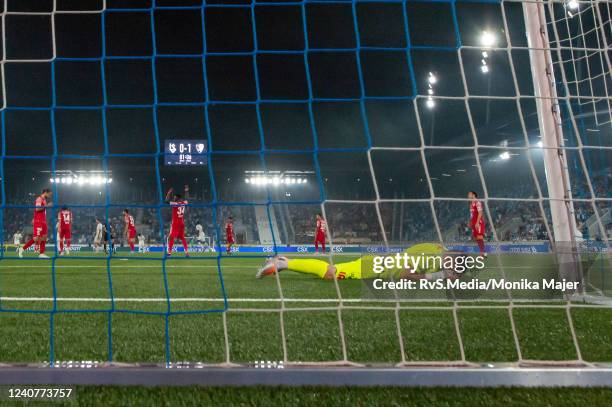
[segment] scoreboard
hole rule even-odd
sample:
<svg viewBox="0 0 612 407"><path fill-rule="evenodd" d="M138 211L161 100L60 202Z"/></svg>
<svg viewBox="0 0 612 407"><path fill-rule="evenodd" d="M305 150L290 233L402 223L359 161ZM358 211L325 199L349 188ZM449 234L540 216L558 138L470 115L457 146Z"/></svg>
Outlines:
<svg viewBox="0 0 612 407"><path fill-rule="evenodd" d="M165 165L184 165L191 166L195 165L200 166L207 164L207 140L165 140L164 159Z"/></svg>

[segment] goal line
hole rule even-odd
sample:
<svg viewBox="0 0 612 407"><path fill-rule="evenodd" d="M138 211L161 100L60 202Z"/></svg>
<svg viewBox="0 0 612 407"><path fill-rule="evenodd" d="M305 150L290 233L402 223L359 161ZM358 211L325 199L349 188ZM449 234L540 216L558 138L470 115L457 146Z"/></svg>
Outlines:
<svg viewBox="0 0 612 407"><path fill-rule="evenodd" d="M412 308L440 310L458 308L528 308L560 308L573 307L602 308L604 304L596 304L573 302L565 300L537 299L513 300L500 298L482 299L463 299L445 300L441 298L391 298L387 299L381 298L372 299L352 298L245 298L199 297L170 298L156 297L115 297L111 298L105 297L8 297L0 297L0 302L115 302L134 302L138 303L147 302L153 303L158 302L213 302L244 303L338 303L363 304L382 303L387 304L410 303L437 303L441 305L417 305L408 307ZM229 309L226 311L245 311L245 309ZM255 312L261 309L248 309ZM280 308L272 311L281 312ZM500 303L500 305L492 305L492 303ZM373 306L367 308L378 309ZM612 303L607 306L612 307ZM290 311L293 309L285 309Z"/></svg>

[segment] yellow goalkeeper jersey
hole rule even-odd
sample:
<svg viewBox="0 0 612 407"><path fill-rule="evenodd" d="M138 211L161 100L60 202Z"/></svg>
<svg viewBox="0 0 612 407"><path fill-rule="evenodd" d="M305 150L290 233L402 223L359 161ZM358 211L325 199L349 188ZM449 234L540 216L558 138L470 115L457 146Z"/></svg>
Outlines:
<svg viewBox="0 0 612 407"><path fill-rule="evenodd" d="M335 264L336 272L336 279L351 279L372 278L377 276L373 271L373 255L367 255L350 262ZM434 243L423 243L414 245L408 248L402 252L414 256L436 256L444 253L445 249L443 245ZM424 264L414 271L421 274L438 272L440 269L440 262L432 261L428 265ZM390 270L385 273L394 273L401 270Z"/></svg>

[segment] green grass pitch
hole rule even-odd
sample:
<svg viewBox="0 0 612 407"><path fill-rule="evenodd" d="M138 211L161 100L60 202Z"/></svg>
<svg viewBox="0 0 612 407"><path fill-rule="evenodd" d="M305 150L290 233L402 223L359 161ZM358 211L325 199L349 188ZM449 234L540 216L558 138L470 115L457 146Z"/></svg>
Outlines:
<svg viewBox="0 0 612 407"><path fill-rule="evenodd" d="M57 258L53 276L50 260L9 258L0 259L0 363L39 363L49 361L52 342L55 361L86 361L164 364L166 360L165 320L168 311L169 355L172 362L236 363L247 364L257 361L280 361L284 359L283 332L287 362L349 361L366 364L396 364L401 361L399 330L407 362L460 360L461 355L449 293L434 292L402 302L396 315L396 302L363 301L361 281L330 282L291 272L281 272L278 278L254 279L254 274L263 260L234 256L220 260L228 303L228 313L210 312L224 308L216 258L200 254L189 259L175 258L166 261L166 281L159 257L138 255L127 260L111 259L109 276L106 257L84 252L73 259ZM508 405L607 405L611 396L609 389L524 389L268 388L189 388L97 387L77 387L76 398L63 405L157 404L162 405L259 405L283 404L300 405L490 405L501 402ZM475 301L458 302L457 319L467 362L516 362L518 357L506 301L508 292L481 293ZM514 308L513 315L523 359L575 360L577 356L564 303L554 299L536 308ZM612 308L592 306L571 308L570 313L584 361L612 362ZM529 256L490 258L482 275L472 277L502 276L501 266L509 279L556 275L549 258ZM610 292L604 264L592 263L588 278L605 292ZM521 305L526 293L511 292ZM334 263L349 260L350 256L334 256ZM338 289L344 301L339 313ZM112 288L115 312L110 313ZM343 353L342 337L346 345Z"/></svg>
<svg viewBox="0 0 612 407"><path fill-rule="evenodd" d="M165 320L168 311L170 361L249 364L258 361L281 361L285 360L283 340L284 333L287 362L349 361L366 364L396 364L402 361L399 330L407 362L428 361L457 361L462 358L448 292L429 293L416 301L403 301L396 316L396 302L362 301L362 283L358 281L338 281L338 285L309 276L286 271L275 277L256 280L254 275L262 260L237 256L222 259L221 264L229 310L223 315L223 300L216 257L204 255L183 259L180 255L167 261L165 281L161 259L151 255L137 255L127 260L111 259L109 275L105 256L83 253L72 259L57 258L53 275L50 260L5 258L0 261L0 363L38 363L50 360L50 347L53 342L54 361L107 361L131 363L164 363L166 359ZM458 302L457 319L466 359L470 362L516 362L518 357L504 292L483 294L476 301ZM516 308L512 311L523 359L540 360L576 360L578 356L563 302L551 300L538 308ZM612 308L595 307L572 307L570 312L583 359L592 362L612 362ZM509 256L487 259L487 268L479 277L501 274L500 264L509 279L517 279L529 275L554 275L555 270L547 256ZM602 267L594 267L589 278L600 283ZM516 292L511 295L521 304L524 293ZM115 312L111 313L110 291L112 286ZM335 255L334 262L345 261L351 257ZM344 301L339 313L338 289Z"/></svg>

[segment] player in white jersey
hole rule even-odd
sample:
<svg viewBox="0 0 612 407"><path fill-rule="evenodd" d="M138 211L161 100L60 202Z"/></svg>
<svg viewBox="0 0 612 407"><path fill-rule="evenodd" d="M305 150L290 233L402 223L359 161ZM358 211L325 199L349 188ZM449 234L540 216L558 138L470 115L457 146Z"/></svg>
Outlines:
<svg viewBox="0 0 612 407"><path fill-rule="evenodd" d="M144 253L146 248L146 244L145 243L146 238L142 233L138 235L138 251L142 253Z"/></svg>
<svg viewBox="0 0 612 407"><path fill-rule="evenodd" d="M14 245L18 247L16 249L18 252L19 246L20 246L22 237L23 237L20 231L16 231L13 236Z"/></svg>
<svg viewBox="0 0 612 407"><path fill-rule="evenodd" d="M93 247L95 252L99 252L101 250L103 237L104 233L104 225L101 221L100 219L96 218L96 227L94 236Z"/></svg>
<svg viewBox="0 0 612 407"><path fill-rule="evenodd" d="M204 233L202 225L198 223L195 228L196 228L196 238L198 243L203 244L205 243L205 233Z"/></svg>

